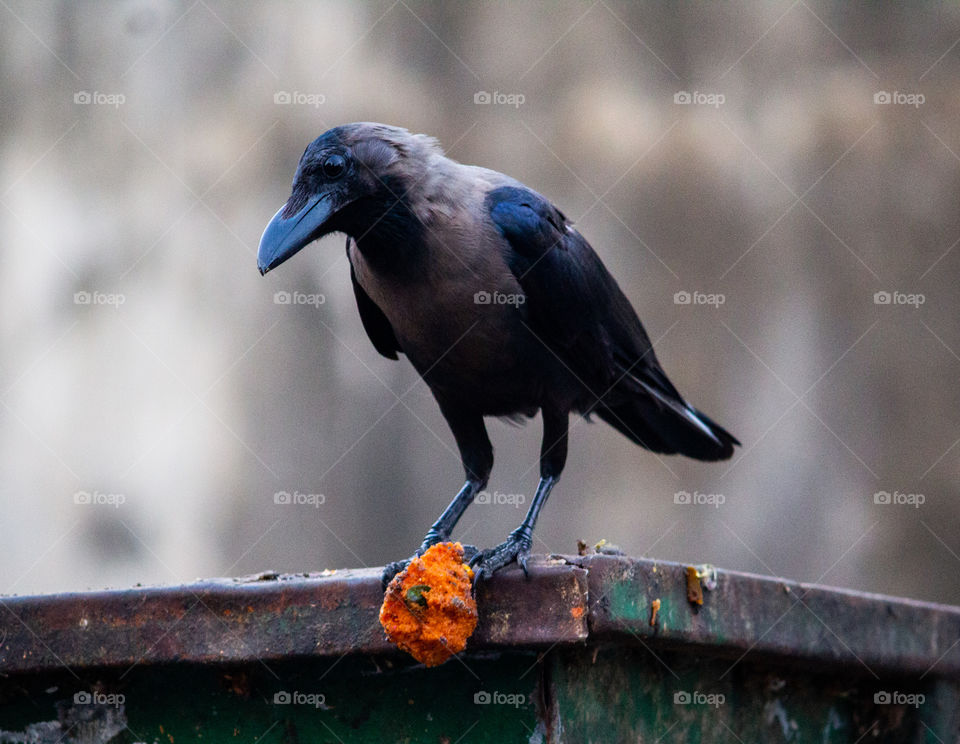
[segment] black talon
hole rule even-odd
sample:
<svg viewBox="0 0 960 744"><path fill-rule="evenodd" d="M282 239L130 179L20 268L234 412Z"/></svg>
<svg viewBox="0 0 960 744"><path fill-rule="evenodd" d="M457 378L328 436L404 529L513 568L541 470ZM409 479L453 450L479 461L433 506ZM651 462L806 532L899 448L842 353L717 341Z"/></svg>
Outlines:
<svg viewBox="0 0 960 744"><path fill-rule="evenodd" d="M430 547L443 541L442 536L436 533L432 528L427 534L416 553L418 555L423 555Z"/></svg>
<svg viewBox="0 0 960 744"><path fill-rule="evenodd" d="M474 577L473 588L475 593L481 579L489 578L497 571L515 561L519 564L527 578L529 578L527 563L530 552L531 541L522 530L517 530L509 536L506 541L494 547L480 552L471 559L470 564L474 571Z"/></svg>
<svg viewBox="0 0 960 744"><path fill-rule="evenodd" d="M519 554L516 559L524 573L525 578L529 580L529 573L527 563L530 554Z"/></svg>
<svg viewBox="0 0 960 744"><path fill-rule="evenodd" d="M394 577L408 566L411 559L407 559L405 560L392 562L385 565L381 575L381 582L383 591L386 591L387 587Z"/></svg>
<svg viewBox="0 0 960 744"><path fill-rule="evenodd" d="M487 573L481 565L478 565L474 570L474 575L471 590L473 596L476 597L477 591L482 580L487 579Z"/></svg>

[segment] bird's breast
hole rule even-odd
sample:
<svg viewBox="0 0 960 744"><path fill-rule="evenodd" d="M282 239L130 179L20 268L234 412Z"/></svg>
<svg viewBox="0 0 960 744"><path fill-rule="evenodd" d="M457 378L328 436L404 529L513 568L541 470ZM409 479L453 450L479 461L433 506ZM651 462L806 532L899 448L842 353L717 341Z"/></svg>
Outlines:
<svg viewBox="0 0 960 744"><path fill-rule="evenodd" d="M352 241L349 254L358 282L387 317L405 354L435 390L456 379L457 392L483 395L485 390L495 388L500 378L516 377L525 365L530 343L523 343L526 334L526 298L515 278L499 254L482 256L477 251L462 253L457 245L432 246L429 261L416 276L400 279L376 272L365 259Z"/></svg>

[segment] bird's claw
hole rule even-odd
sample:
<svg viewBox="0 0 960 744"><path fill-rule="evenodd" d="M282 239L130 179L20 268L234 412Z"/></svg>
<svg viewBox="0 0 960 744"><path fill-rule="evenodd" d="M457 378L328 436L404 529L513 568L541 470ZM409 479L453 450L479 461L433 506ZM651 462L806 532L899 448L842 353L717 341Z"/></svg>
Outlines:
<svg viewBox="0 0 960 744"><path fill-rule="evenodd" d="M445 538L438 532L432 528L431 528L426 535L420 547L415 554L417 556L421 556L431 547L439 543L444 541Z"/></svg>
<svg viewBox="0 0 960 744"><path fill-rule="evenodd" d="M382 587L385 592L390 582L397 574L406 569L410 562L416 558L420 557L432 546L445 540L435 529L431 528L427 533L421 545L411 557L404 560L392 562L384 566L381 578Z"/></svg>
<svg viewBox="0 0 960 744"><path fill-rule="evenodd" d="M530 554L531 544L531 538L516 533L512 533L506 541L492 548L477 552L468 562L474 572L473 589L475 594L481 581L490 577L497 571L515 561L519 564L524 573L528 578L528 559Z"/></svg>
<svg viewBox="0 0 960 744"><path fill-rule="evenodd" d="M384 566L381 576L382 589L385 591L394 577L408 566L412 559L412 558L391 562Z"/></svg>
<svg viewBox="0 0 960 744"><path fill-rule="evenodd" d="M396 575L407 568L411 561L423 555L430 546L425 546L428 540L425 540L423 545L416 551L414 555L407 559L386 564L383 569L381 576L382 589L386 591L389 584ZM472 560L482 552L476 546L470 545L463 545L464 555L463 561L472 566ZM438 539L432 542L431 545L442 540Z"/></svg>

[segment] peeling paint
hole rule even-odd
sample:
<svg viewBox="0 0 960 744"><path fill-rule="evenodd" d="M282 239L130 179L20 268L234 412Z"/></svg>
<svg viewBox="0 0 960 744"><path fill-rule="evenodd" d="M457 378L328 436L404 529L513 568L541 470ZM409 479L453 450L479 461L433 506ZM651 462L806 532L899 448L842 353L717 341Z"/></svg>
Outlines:
<svg viewBox="0 0 960 744"><path fill-rule="evenodd" d="M78 705L61 703L58 707L59 716L58 720L34 723L19 732L0 730L0 744L61 744L66 741L72 744L106 744L127 728L127 719L123 705Z"/></svg>

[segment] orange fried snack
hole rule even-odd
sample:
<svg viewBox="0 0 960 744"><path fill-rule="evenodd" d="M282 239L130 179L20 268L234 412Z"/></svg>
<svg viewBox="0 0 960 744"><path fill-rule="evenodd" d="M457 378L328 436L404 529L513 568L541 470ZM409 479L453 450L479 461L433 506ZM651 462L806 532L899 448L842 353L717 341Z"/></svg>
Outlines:
<svg viewBox="0 0 960 744"><path fill-rule="evenodd" d="M473 632L478 620L477 607L471 591L473 572L463 561L464 552L461 543L448 543L435 544L421 557L413 559L405 570L395 576L387 588L381 608L379 618L389 640L428 667L439 665L464 649L467 640Z"/></svg>

